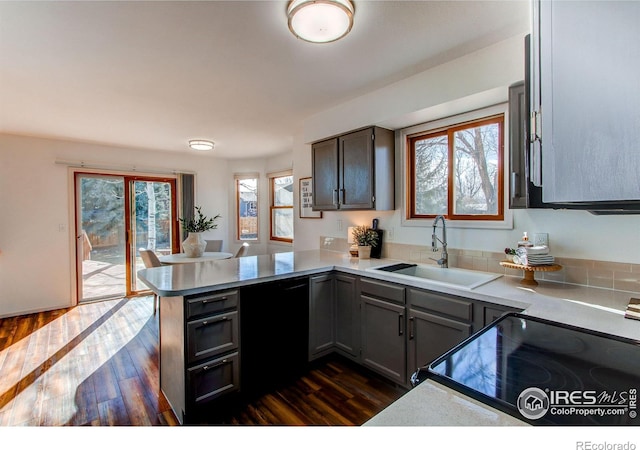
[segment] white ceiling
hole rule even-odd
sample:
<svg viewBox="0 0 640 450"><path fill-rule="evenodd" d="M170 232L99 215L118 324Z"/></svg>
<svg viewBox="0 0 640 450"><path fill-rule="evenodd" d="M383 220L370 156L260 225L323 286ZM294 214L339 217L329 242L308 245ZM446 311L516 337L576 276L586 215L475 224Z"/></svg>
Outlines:
<svg viewBox="0 0 640 450"><path fill-rule="evenodd" d="M345 101L522 32L529 28L529 1L370 1L355 0L355 22L351 33L340 41L319 45L298 40L287 30L286 1L0 1L0 132L84 141L121 146L188 152L187 139L202 138L216 141L215 156L232 159L269 155L291 150L293 135L307 117Z"/></svg>

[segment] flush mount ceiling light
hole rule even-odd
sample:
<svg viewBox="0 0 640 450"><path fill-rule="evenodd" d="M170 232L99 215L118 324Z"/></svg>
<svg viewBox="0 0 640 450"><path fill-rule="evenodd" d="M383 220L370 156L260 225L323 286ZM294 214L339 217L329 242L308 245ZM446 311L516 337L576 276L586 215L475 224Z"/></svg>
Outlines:
<svg viewBox="0 0 640 450"><path fill-rule="evenodd" d="M287 8L288 24L289 28L294 35L305 41L316 43L323 43L335 41L346 35L352 29L354 8L350 0L292 0Z"/></svg>
<svg viewBox="0 0 640 450"><path fill-rule="evenodd" d="M204 140L190 140L189 143L189 147L194 150L205 151L212 150L214 147L214 143L210 141Z"/></svg>

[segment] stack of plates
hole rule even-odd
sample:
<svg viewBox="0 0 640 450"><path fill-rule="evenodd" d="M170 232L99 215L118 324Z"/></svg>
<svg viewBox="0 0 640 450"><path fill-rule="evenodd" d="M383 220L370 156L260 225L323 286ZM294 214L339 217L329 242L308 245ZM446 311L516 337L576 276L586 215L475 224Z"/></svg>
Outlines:
<svg viewBox="0 0 640 450"><path fill-rule="evenodd" d="M554 257L551 255L527 255L528 264L532 266L548 265L552 265L554 262Z"/></svg>

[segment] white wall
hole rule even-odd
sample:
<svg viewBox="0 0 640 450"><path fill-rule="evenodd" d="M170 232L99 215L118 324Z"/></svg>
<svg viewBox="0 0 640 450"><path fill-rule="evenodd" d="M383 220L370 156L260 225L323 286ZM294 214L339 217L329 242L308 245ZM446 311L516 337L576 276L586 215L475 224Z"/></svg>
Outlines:
<svg viewBox="0 0 640 450"><path fill-rule="evenodd" d="M385 126L391 129L400 129L506 101L508 96L507 86L524 78L524 61L523 36L515 37L411 77L317 114L306 121L304 127L294 138L294 165L297 178L311 175L311 142L369 125ZM548 232L552 253L556 256L633 263L640 263L640 215L614 216L595 216L585 211L546 210L513 210L513 229L496 230L448 228L448 241L451 248L500 252L506 247L514 247L525 230L532 236L537 232ZM295 249L319 248L319 235L347 238L347 227L356 224L369 224L375 216L380 219L380 228L386 230L385 241L429 246L432 221L426 221L423 227L403 226L401 220L401 167L396 168L396 210L388 212L324 212L321 220L297 219L295 231ZM398 166L400 149L396 148Z"/></svg>
<svg viewBox="0 0 640 450"><path fill-rule="evenodd" d="M96 162L106 165L149 167L196 172L196 201L208 215L222 214L223 218L217 222L219 227L206 233L208 238L224 239L228 246L230 229L227 224L229 207L227 197L229 169L227 161L208 156L161 153L135 149L108 147L99 145L4 135L0 136L0 317L72 306L73 288L71 281L74 264L72 249L74 227L71 219L73 210L69 196L70 191L68 167L54 163L57 159Z"/></svg>

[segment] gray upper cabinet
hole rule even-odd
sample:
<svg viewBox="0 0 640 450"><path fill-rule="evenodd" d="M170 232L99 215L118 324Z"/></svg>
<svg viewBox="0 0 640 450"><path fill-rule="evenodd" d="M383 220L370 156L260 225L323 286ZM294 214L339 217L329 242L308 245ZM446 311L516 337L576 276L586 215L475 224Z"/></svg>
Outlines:
<svg viewBox="0 0 640 450"><path fill-rule="evenodd" d="M640 200L640 109L637 104L640 97L640 26L640 1L544 1L534 0L533 7L532 70L531 74L532 106L539 114L532 124L539 139L535 141L533 151L537 164L541 163L541 179L544 201L560 204L599 202L624 202Z"/></svg>
<svg viewBox="0 0 640 450"><path fill-rule="evenodd" d="M395 206L394 200L394 135L393 131L377 127L372 127L312 144L313 198L313 210L393 210Z"/></svg>

